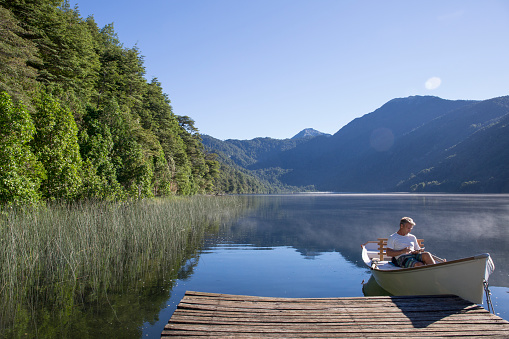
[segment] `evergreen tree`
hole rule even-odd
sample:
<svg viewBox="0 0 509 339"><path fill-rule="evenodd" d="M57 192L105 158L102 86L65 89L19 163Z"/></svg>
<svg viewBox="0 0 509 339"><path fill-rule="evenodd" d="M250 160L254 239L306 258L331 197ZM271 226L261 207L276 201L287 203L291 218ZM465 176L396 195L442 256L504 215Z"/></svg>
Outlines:
<svg viewBox="0 0 509 339"><path fill-rule="evenodd" d="M25 31L24 37L38 48L40 59L32 61L30 65L38 70L37 80L52 89L62 89L64 94L79 92L82 99L86 101L90 95L97 79L96 73L99 67L99 60L94 48L94 41L88 24L80 17L78 12L69 8L69 4L65 1L49 0L0 0L0 4L5 8L10 10L17 18Z"/></svg>
<svg viewBox="0 0 509 339"><path fill-rule="evenodd" d="M211 159L207 162L205 158L205 153L201 138L194 124L194 120L187 116L178 116L179 125L181 126L180 135L185 144L187 157L189 159L189 163L192 173L191 190L192 194L201 193L205 193L205 188L209 186L207 180L207 176L210 170L209 166L214 166Z"/></svg>
<svg viewBox="0 0 509 339"><path fill-rule="evenodd" d="M34 43L22 37L27 34L27 31L21 27L19 21L14 17L10 11L0 6L0 91L6 91L16 100L22 101L28 104L30 103L30 96L36 88L37 83L35 79L37 75L37 70L28 64L38 62L37 49Z"/></svg>

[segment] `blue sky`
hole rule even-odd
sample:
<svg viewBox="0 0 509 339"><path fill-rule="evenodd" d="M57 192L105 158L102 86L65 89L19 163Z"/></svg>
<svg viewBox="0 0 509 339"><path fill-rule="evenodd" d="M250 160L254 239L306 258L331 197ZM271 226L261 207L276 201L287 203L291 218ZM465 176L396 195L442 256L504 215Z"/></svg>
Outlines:
<svg viewBox="0 0 509 339"><path fill-rule="evenodd" d="M305 128L314 128L320 131L333 134L350 121L373 111L391 99L416 95L433 95L448 99L487 99L509 94L509 1L430 0L424 1L392 0L385 1L321 0L146 0L78 0L70 4L77 4L82 17L93 15L99 27L112 23L124 47L137 46L144 57L148 80L157 77L171 101L174 113L193 117L200 132L221 139L251 139L256 137L289 138Z"/></svg>

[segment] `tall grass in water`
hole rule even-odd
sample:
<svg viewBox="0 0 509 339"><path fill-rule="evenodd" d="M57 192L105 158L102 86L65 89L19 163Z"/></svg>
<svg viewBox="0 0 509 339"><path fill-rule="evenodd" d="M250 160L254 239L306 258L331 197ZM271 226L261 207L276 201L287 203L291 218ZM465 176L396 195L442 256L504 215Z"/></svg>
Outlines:
<svg viewBox="0 0 509 339"><path fill-rule="evenodd" d="M241 200L235 197L200 197L139 201L124 203L89 202L72 204L55 204L43 207L29 207L7 208L0 211L0 334L7 329L10 334L22 332L28 326L38 326L36 317L41 317L39 310L41 305L50 303L61 312L72 312L76 300L82 298L89 302L102 297L111 289L118 288L128 282L142 280L148 275L175 267L175 263L180 264L189 252L189 244L202 240L206 227L237 215L241 209Z"/></svg>

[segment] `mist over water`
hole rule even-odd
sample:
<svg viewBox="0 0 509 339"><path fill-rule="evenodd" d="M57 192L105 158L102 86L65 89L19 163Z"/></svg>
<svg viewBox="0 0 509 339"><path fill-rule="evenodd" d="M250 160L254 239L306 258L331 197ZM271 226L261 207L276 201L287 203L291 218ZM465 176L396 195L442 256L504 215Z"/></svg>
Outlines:
<svg viewBox="0 0 509 339"><path fill-rule="evenodd" d="M249 198L261 206L231 226L226 236L233 242L255 244L261 246L290 246L302 252L311 251L318 255L324 252L337 251L354 263L361 264L359 247L362 243L381 237L387 237L398 230L400 217L411 216L417 224L411 232L419 238L424 238L426 248L439 256L445 257L450 260L485 252L493 254L495 262L506 262L509 238L509 195L413 195L409 194L345 195L334 194L320 195L305 195L285 196L253 196ZM509 287L509 281L501 279L500 282Z"/></svg>

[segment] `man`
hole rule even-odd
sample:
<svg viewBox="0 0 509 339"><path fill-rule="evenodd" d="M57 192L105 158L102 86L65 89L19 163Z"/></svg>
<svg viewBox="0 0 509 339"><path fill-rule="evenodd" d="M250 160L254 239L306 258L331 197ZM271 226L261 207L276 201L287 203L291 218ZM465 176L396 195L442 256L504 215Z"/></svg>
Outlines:
<svg viewBox="0 0 509 339"><path fill-rule="evenodd" d="M393 257L393 263L398 266L406 268L413 267L417 267L425 265L435 264L435 261L433 257L429 252L425 252L423 248L421 249L415 236L410 233L416 223L411 218L407 217L403 217L400 221L400 229L389 237L387 244L387 249L386 251L387 255Z"/></svg>

